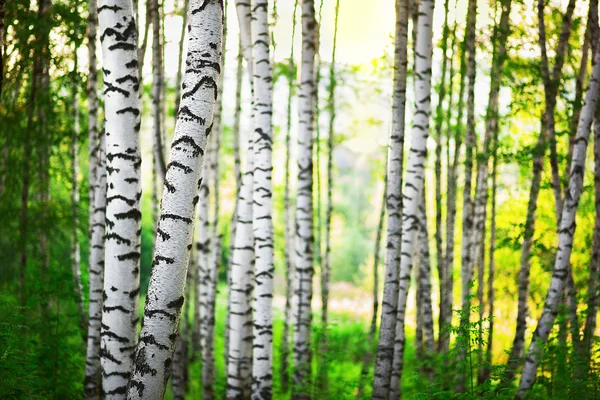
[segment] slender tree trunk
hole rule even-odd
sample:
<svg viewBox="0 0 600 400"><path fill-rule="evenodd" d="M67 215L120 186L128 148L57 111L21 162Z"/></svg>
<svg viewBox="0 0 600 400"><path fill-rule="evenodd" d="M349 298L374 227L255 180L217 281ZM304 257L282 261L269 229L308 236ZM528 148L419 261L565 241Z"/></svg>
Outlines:
<svg viewBox="0 0 600 400"><path fill-rule="evenodd" d="M237 207L236 228L229 281L229 289L231 293L230 310L230 322L227 370L227 386L226 395L227 399L249 399L251 394L252 352L253 345L252 334L252 312L251 301L252 297L255 256L253 225L254 146L253 136L249 134L246 162L246 170L242 177L241 185L238 194ZM251 4L236 0L236 10L240 27L241 49L246 60L252 95L254 98L253 79L253 71L251 39ZM254 116L254 109L252 105L252 119Z"/></svg>
<svg viewBox="0 0 600 400"><path fill-rule="evenodd" d="M596 213L594 229L592 250L588 283L588 287L586 319L584 329L583 343L586 359L586 365L589 365L589 360L592 356L592 350L595 330L597 323L598 301L600 293L600 193L600 121L597 111L594 122L594 154L595 180L594 184L595 204L595 209Z"/></svg>
<svg viewBox="0 0 600 400"><path fill-rule="evenodd" d="M584 86L588 73L589 66L590 32L590 20L588 15L588 22L586 26L586 30L584 36L584 42L582 48L582 55L580 65L579 73L575 81L575 95L569 129L569 144L567 156L567 161L564 176L568 176L568 170L572 156L578 120L581 112Z"/></svg>
<svg viewBox="0 0 600 400"><path fill-rule="evenodd" d="M594 158L595 176L594 183L595 205L596 216L595 220L588 286L586 319L584 327L583 344L584 353L587 361L593 357L592 350L597 322L598 304L600 297L600 109L596 108L594 122ZM592 44L592 54L598 53L598 42L600 39L600 27L598 24L598 0L592 0L590 3L590 10L588 20L589 33ZM582 61L582 70L587 70L587 64ZM589 362L584 364L589 367Z"/></svg>
<svg viewBox="0 0 600 400"><path fill-rule="evenodd" d="M100 0L98 11L101 36L104 79L107 175L105 266L101 334L101 360L103 372L102 385L105 398L124 398L133 365L133 355L137 339L141 221L140 203L141 193L141 159L139 143L140 116L141 112L137 44L137 30L131 2L123 0L112 2Z"/></svg>
<svg viewBox="0 0 600 400"><path fill-rule="evenodd" d="M493 158L491 175L492 183L492 187L490 213L490 235L488 277L487 285L488 305L489 309L488 314L489 318L489 322L487 334L485 360L479 374L478 381L481 384L490 378L492 366L493 334L494 334L494 300L495 292L494 288L495 270L496 231L496 203L497 181L497 157L498 136L497 138L498 131L496 131L493 147Z"/></svg>
<svg viewBox="0 0 600 400"><path fill-rule="evenodd" d="M295 241L296 257L295 265L296 277L295 295L297 299L293 348L294 354L294 365L292 399L297 400L309 399L311 391L310 387L312 354L311 349L311 308L313 291L312 280L314 273L313 200L313 164L312 159L313 149L314 103L315 80L314 68L316 44L316 28L314 0L302 0L302 48L299 102L298 110L299 116L298 147L298 171L296 209L295 219L296 223Z"/></svg>
<svg viewBox="0 0 600 400"><path fill-rule="evenodd" d="M282 390L287 391L289 384L289 378L290 334L292 322L292 315L294 265L292 260L293 256L294 228L290 198L291 187L290 180L291 143L292 107L292 100L296 78L296 67L294 61L294 43L296 28L296 12L299 0L295 0L292 17L291 48L288 63L289 72L288 79L288 93L286 114L287 118L286 123L285 151L286 151L285 159L284 198L284 233L285 237L284 250L285 277L286 283L286 299L284 313L284 324L281 350L280 373Z"/></svg>
<svg viewBox="0 0 600 400"><path fill-rule="evenodd" d="M387 237L384 284L380 328L375 363L372 398L377 399L387 399L389 395L394 349L398 300L398 280L402 234L402 214L403 210L402 189L402 175L403 170L407 64L408 20L409 5L408 0L396 0L396 18L394 60L392 119L388 154L386 198L387 220Z"/></svg>
<svg viewBox="0 0 600 400"><path fill-rule="evenodd" d="M477 4L476 0L469 0L467 15L467 25L465 39L465 49L467 61L467 122L465 134L465 180L463 194L462 238L461 245L462 254L461 271L461 293L462 297L460 326L465 326L469 323L470 303L469 299L470 291L470 283L472 279L472 254L470 237L473 226L473 202L472 189L473 167L473 156L476 151L475 112L474 108L475 100L474 88L476 79L476 62L475 58L476 46L476 24ZM457 375L455 391L461 393L465 391L466 371L461 369ZM460 364L466 357L465 351L460 344L457 358Z"/></svg>
<svg viewBox="0 0 600 400"><path fill-rule="evenodd" d="M537 205L540 189L543 167L543 161L546 149L546 141L548 118L550 114L548 108L552 107L555 102L551 96L547 96L546 110L541 122L540 134L534 150L533 170L522 244L521 248L520 265L518 281L518 306L515 333L511 350L500 387L506 387L512 384L522 357L525 343L526 321L528 310L530 262L532 251ZM573 10L569 6L563 20L560 37L556 52L557 56L550 79L555 82L560 79L564 60L564 53L569 36L571 19L569 12ZM542 56L542 62L545 76L549 74L547 60L545 64ZM541 22L540 27L540 39L543 38L545 44L545 31ZM551 112L553 121L553 108ZM568 32L564 36L562 32Z"/></svg>
<svg viewBox="0 0 600 400"><path fill-rule="evenodd" d="M173 358L172 383L173 395L175 400L184 400L188 385L189 338L190 326L191 328L189 315L190 311L190 302L192 290L195 281L193 272L195 268L195 249L192 247L190 254L189 266L187 272L185 291L185 297L181 319L180 326Z"/></svg>
<svg viewBox="0 0 600 400"><path fill-rule="evenodd" d="M233 144L234 166L234 171L236 182L236 199L230 227L230 232L229 253L227 269L227 282L229 282L231 275L237 223L237 219L239 206L239 194L242 181L240 166L240 146L239 142L240 130L241 102L241 96L243 72L243 62L242 45L241 40L238 40L237 70L236 73L236 99L234 115L233 130ZM225 333L225 349L224 353L225 359L225 370L228 371L229 349L229 340L231 321L231 306L232 292L228 289L227 309Z"/></svg>
<svg viewBox="0 0 600 400"><path fill-rule="evenodd" d="M431 295L431 270L429 246L429 237L427 224L426 207L426 202L423 194L419 208L419 218L420 224L418 237L419 251L419 263L418 280L417 285L419 289L420 306L420 311L423 329L425 366L425 371L427 375L431 375L431 366L427 364L434 350L434 345L435 341L434 334L433 317Z"/></svg>
<svg viewBox="0 0 600 400"><path fill-rule="evenodd" d="M84 307L84 299L80 266L81 261L80 248L78 233L80 227L79 218L79 207L80 203L79 186L78 178L79 174L79 138L80 134L79 111L78 77L77 72L78 59L75 48L72 96L74 118L73 133L71 143L71 157L72 161L71 170L71 180L72 184L71 191L71 202L73 212L71 238L71 269L73 277L74 291L82 336L85 338L87 326L87 320Z"/></svg>
<svg viewBox="0 0 600 400"><path fill-rule="evenodd" d="M419 7L419 13L415 52L416 56L415 75L415 109L413 122L411 147L408 160L406 182L402 196L404 200L402 216L402 245L400 259L398 310L396 325L395 343L390 390L390 398L398 398L401 394L401 382L405 341L405 317L407 297L410 283L410 275L415 241L419 222L418 212L424 185L424 168L427 151L426 143L429 135L430 113L432 45L432 33L434 1L430 0L422 0Z"/></svg>
<svg viewBox="0 0 600 400"><path fill-rule="evenodd" d="M582 188L586 153L591 123L595 112L600 86L600 59L598 51L595 57L595 63L590 80L579 122L575 146L573 156L565 206L562 210L562 216L560 220L559 239L559 244L551 282L545 302L543 311L534 334L525 362L516 398L524 398L534 383L537 370L537 364L545 343L553 326L560 298L568 273L571 253L576 224L575 223L576 213Z"/></svg>
<svg viewBox="0 0 600 400"><path fill-rule="evenodd" d="M207 314L206 318L208 327L204 346L202 350L203 359L202 364L202 369L203 399L209 400L215 398L214 384L215 380L214 338L215 330L215 301L217 289L216 285L218 274L218 265L220 260L221 250L221 237L219 236L214 238L214 245L211 254L210 267L211 279L208 285L208 296L209 302L207 308Z"/></svg>
<svg viewBox="0 0 600 400"><path fill-rule="evenodd" d="M447 128L448 132L447 137L447 158L448 162L447 181L447 193L446 252L444 289L445 298L443 310L440 308L439 331L440 335L438 349L443 355L448 352L450 343L450 329L453 313L453 302L454 298L453 291L454 282L453 275L454 271L455 239L457 183L456 184L457 171L463 139L462 130L463 126L464 94L466 83L466 37L460 47L460 81L457 108L457 115L454 127L451 126L451 115L452 103L449 104L449 109L447 119ZM450 132L452 129L454 133L454 152L452 162L450 156ZM456 25L454 26L453 43L456 38ZM451 63L451 71L450 75L453 76L453 68Z"/></svg>
<svg viewBox="0 0 600 400"><path fill-rule="evenodd" d="M162 211L158 228L152 270L144 314L143 326L135 356L135 366L128 388L128 399L162 399L170 373L181 309L183 304L186 278L193 238L193 221L196 205L199 199L198 194L205 148L211 129L220 73L223 9L223 1L215 0L202 1L192 0L190 6L188 35L188 52L186 60L186 74L182 86L183 90L164 187L162 202Z"/></svg>
<svg viewBox="0 0 600 400"><path fill-rule="evenodd" d="M444 5L444 24L442 34L442 42L441 46L442 54L441 80L438 95L438 102L435 113L435 204L435 232L436 260L438 271L440 286L440 302L439 306L441 327L447 319L445 313L449 310L444 306L450 297L447 291L447 286L443 283L447 281L446 274L448 269L445 264L447 260L444 254L442 235L442 146L442 133L445 114L444 111L444 102L446 94L446 76L448 63L452 64L452 60L447 57L448 38L450 31L448 23L449 0L445 0ZM449 86L452 87L452 74L450 78Z"/></svg>
<svg viewBox="0 0 600 400"><path fill-rule="evenodd" d="M106 164L106 141L103 131L99 136L100 141L96 152L97 162L95 186L93 190L95 194L92 212L89 264L89 312L87 338L87 349L84 393L87 400L97 400L101 398L102 390L100 354L100 337L103 300L102 294L104 273L104 246L107 179Z"/></svg>
<svg viewBox="0 0 600 400"><path fill-rule="evenodd" d="M96 48L98 19L97 8L97 0L88 0L88 6L89 12L87 21L88 55L88 83L87 87L88 107L88 145L89 161L88 178L89 186L88 190L89 204L89 237L91 240L93 220L93 211L95 202L94 195L94 190L96 186L97 173L96 171L98 163L97 148L99 146L98 129L98 101L97 92L98 88L97 79L97 61Z"/></svg>
<svg viewBox="0 0 600 400"><path fill-rule="evenodd" d="M187 24L188 13L189 5L189 0L184 0L183 7L181 11L182 17L182 28L180 37L179 41L178 52L178 68L176 76L175 87L175 115L177 116L180 107L181 95L181 87L183 76L183 61L184 43Z"/></svg>
<svg viewBox="0 0 600 400"><path fill-rule="evenodd" d="M387 184L388 180L387 175L387 161L386 164L386 175L384 179L384 187L375 242L374 252L373 273L373 308L368 337L368 345L363 360L356 398L362 398L364 395L364 387L370 367L372 363L373 353L372 349L374 344L375 336L377 328L377 320L379 305L379 269L381 246L382 234L386 208L387 194L388 189Z"/></svg>
<svg viewBox="0 0 600 400"><path fill-rule="evenodd" d="M152 20L152 1L147 1L146 6L145 23L143 37L141 46L138 48L139 78L139 83L142 87L143 69L144 64L149 32L149 28L151 24ZM137 6L135 9L137 10Z"/></svg>
<svg viewBox="0 0 600 400"><path fill-rule="evenodd" d="M162 98L164 82L163 64L162 57L163 51L162 34L161 36L162 21L159 4L159 0L151 0L151 9L153 32L152 54L153 70L152 99L153 131L154 144L153 142L153 154L156 167L154 171L156 172L155 180L164 181L166 170L166 164L164 154L164 146L162 140L163 115L161 105L164 99Z"/></svg>
<svg viewBox="0 0 600 400"><path fill-rule="evenodd" d="M202 170L199 194L198 220L196 248L198 252L197 269L196 294L196 305L194 329L198 332L193 344L194 352L199 353L204 362L204 350L206 338L209 328L208 322L209 290L212 275L210 269L211 242L209 233L210 179L210 170L209 166L212 148L211 143L212 137L208 137L205 163Z"/></svg>
<svg viewBox="0 0 600 400"><path fill-rule="evenodd" d="M332 56L329 74L329 89L327 105L330 115L328 128L327 155L327 183L325 227L325 254L321 259L320 240L321 235L320 218L319 219L317 252L319 256L319 264L321 268L321 298L322 302L321 313L321 321L322 331L319 351L323 360L318 377L318 386L323 397L327 394L328 386L328 364L327 360L328 350L328 325L329 321L328 314L331 267L331 221L333 209L332 189L333 185L333 162L334 132L336 112L335 94L336 82L335 71L337 34L339 15L339 0L337 0L335 8L334 33L332 49ZM317 209L320 217L321 199L320 171L319 156L320 152L319 131L319 109L317 104L316 108L317 118L316 124L317 128L317 180L318 205ZM320 1L319 25L322 21L322 11L323 1ZM318 93L319 79L316 80L316 90ZM317 74L318 79L320 75L320 62ZM321 41L319 36L316 41Z"/></svg>
<svg viewBox="0 0 600 400"><path fill-rule="evenodd" d="M272 144L273 140L272 127L272 78L269 42L270 38L268 20L268 0L254 0L252 12L252 53L254 89L254 131L253 135L254 163L253 208L252 212L253 218L254 248L256 258L254 279L253 306L253 330L252 399L272 399L272 343L273 331L272 313L274 258L274 237L272 217L273 210L272 199Z"/></svg>
<svg viewBox="0 0 600 400"><path fill-rule="evenodd" d="M212 130L215 134L210 137L208 145L209 149L205 166L206 176L206 190L202 192L206 195L206 207L201 206L201 221L207 221L200 226L206 238L202 245L208 263L204 267L200 266L204 274L199 284L201 306L199 310L202 314L200 320L202 360L203 399L211 399L215 398L214 387L215 371L214 352L215 308L217 280L221 241L217 238L218 234L219 206L219 163L220 157L219 153L222 133L222 125L221 120L224 72L219 78L217 96L213 119ZM226 33L226 0L224 4L223 32L221 70L225 71ZM211 219L209 207L210 201L208 196L210 191L212 186L212 196L213 214Z"/></svg>

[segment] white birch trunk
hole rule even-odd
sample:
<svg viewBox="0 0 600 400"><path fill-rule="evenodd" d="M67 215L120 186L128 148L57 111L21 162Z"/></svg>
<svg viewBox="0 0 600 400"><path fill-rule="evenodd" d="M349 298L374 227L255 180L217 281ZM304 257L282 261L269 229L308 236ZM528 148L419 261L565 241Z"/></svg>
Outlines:
<svg viewBox="0 0 600 400"><path fill-rule="evenodd" d="M203 400L215 399L214 387L215 377L214 342L215 322L215 299L217 290L216 286L218 271L218 264L220 260L221 250L221 237L215 237L210 259L210 267L211 279L208 284L207 297L209 301L207 308L206 323L209 329L207 329L205 341L202 353L203 356L202 367Z"/></svg>
<svg viewBox="0 0 600 400"><path fill-rule="evenodd" d="M394 83L392 126L388 151L387 182L387 239L381 319L378 343L375 363L372 399L388 399L394 351L398 298L398 280L402 232L402 178L403 172L406 93L408 26L409 0L396 0L396 23L394 61Z"/></svg>
<svg viewBox="0 0 600 400"><path fill-rule="evenodd" d="M394 353L390 391L391 398L399 398L401 391L400 385L402 372L404 349L404 331L406 304L410 281L410 277L415 240L419 224L418 210L423 192L424 176L424 170L427 152L427 139L429 135L430 113L432 41L432 32L434 5L434 0L422 0L419 6L419 13L415 52L415 108L412 132L412 140L407 167L406 183L404 187L403 196L404 201L402 213L402 238L400 260L398 307Z"/></svg>
<svg viewBox="0 0 600 400"><path fill-rule="evenodd" d="M314 244L313 229L313 139L315 75L314 70L316 42L316 28L314 0L302 0L302 47L299 100L298 109L299 119L297 161L298 165L298 175L295 219L296 223L295 242L296 255L295 266L296 277L295 282L296 311L293 343L294 363L292 397L299 400L310 398L311 362L312 358L311 343L311 307L313 290L312 283L314 272L313 248Z"/></svg>
<svg viewBox="0 0 600 400"><path fill-rule="evenodd" d="M600 52L597 52L593 69L585 99L584 105L579 120L567 192L560 222L559 237L559 244L551 281L542 313L532 339L525 361L516 397L520 399L525 398L529 390L535 382L538 361L542 354L544 345L555 322L558 307L568 274L574 234L576 227L576 213L582 189L585 166L586 151L590 134L590 128L592 123L600 89Z"/></svg>
<svg viewBox="0 0 600 400"><path fill-rule="evenodd" d="M128 399L162 399L171 369L181 310L184 300L184 292L193 234L193 220L197 202L206 145L211 130L214 107L216 100L220 73L223 5L219 0L194 0L190 2L188 33L188 47L183 91L164 185L160 220L158 225L153 266L144 313L143 326L135 356L135 368L128 387Z"/></svg>
<svg viewBox="0 0 600 400"><path fill-rule="evenodd" d="M273 140L272 129L272 77L269 46L270 39L268 21L268 0L253 0L252 5L252 35L253 51L252 58L254 73L254 131L253 135L254 161L253 210L252 209L255 257L255 266L253 300L253 328L252 399L272 399L272 309L274 262L273 258L274 242L272 215L272 144Z"/></svg>
<svg viewBox="0 0 600 400"><path fill-rule="evenodd" d="M252 354L252 309L251 305L255 256L253 225L253 193L254 171L254 152L252 135L249 136L246 160L246 170L241 179L241 185L238 192L236 226L231 265L231 274L229 281L230 296L228 357L227 368L227 381L226 398L231 399L249 399L251 392ZM240 31L241 50L246 60L252 95L254 98L251 36L251 8L249 3L239 0L235 1ZM252 122L254 118L254 109L252 105Z"/></svg>
<svg viewBox="0 0 600 400"><path fill-rule="evenodd" d="M100 0L98 10L104 77L107 177L105 264L101 334L101 360L103 373L102 385L105 398L124 399L133 364L133 354L137 339L141 221L140 203L141 193L141 158L139 146L139 136L141 105L139 93L139 83L136 22L130 0Z"/></svg>
<svg viewBox="0 0 600 400"><path fill-rule="evenodd" d="M105 151L105 136L101 134L100 141L96 154L98 164L96 170L97 176L95 180L94 197L95 202L92 209L92 216L89 263L89 309L85 380L84 390L85 398L89 400L101 398L101 389L100 336L103 300L102 294L104 271L104 241L105 229L106 183L107 177Z"/></svg>
<svg viewBox="0 0 600 400"><path fill-rule="evenodd" d="M289 384L289 360L291 336L291 327L293 324L293 314L292 310L294 279L293 257L294 229L291 204L291 183L290 179L291 145L292 105L292 101L296 77L288 75L288 93L286 114L287 118L286 123L285 149L284 208L284 258L286 289L285 293L284 324L280 354L280 369L281 385L283 390L286 392ZM290 72L295 71L294 54L294 43L296 28L296 13L298 0L295 0L292 17L291 45L290 56L288 62Z"/></svg>

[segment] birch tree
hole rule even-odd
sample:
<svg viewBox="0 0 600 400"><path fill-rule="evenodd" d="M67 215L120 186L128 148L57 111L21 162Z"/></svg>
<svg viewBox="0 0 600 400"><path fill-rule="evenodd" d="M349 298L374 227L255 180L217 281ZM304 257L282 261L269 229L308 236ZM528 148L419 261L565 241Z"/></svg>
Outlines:
<svg viewBox="0 0 600 400"><path fill-rule="evenodd" d="M571 166L569 181L560 223L558 248L551 281L545 301L542 313L532 339L525 361L516 397L520 399L524 398L534 383L539 359L543 351L543 347L549 335L555 320L558 306L568 273L574 235L576 227L576 213L583 185L583 176L585 169L585 159L591 124L593 119L600 90L600 52L596 52L594 59L594 65L585 98L585 102L580 116Z"/></svg>
<svg viewBox="0 0 600 400"><path fill-rule="evenodd" d="M420 0L418 22L415 50L415 108L413 120L411 147L408 160L406 181L402 195L404 200L402 212L402 237L400 259L400 266L398 296L398 308L396 326L394 352L390 390L390 397L397 399L400 395L404 348L406 302L409 288L414 245L419 224L418 210L423 193L424 177L424 169L427 152L426 144L429 134L430 112L432 40L433 13L435 3L431 0Z"/></svg>
<svg viewBox="0 0 600 400"><path fill-rule="evenodd" d="M99 144L95 152L98 164L96 168L96 175L94 193L94 202L92 210L92 216L89 263L89 308L86 361L84 392L85 398L89 400L100 399L102 390L100 354L100 338L103 298L104 256L105 219L107 180L105 144L105 136L101 131Z"/></svg>
<svg viewBox="0 0 600 400"><path fill-rule="evenodd" d="M133 354L137 339L141 220L140 204L141 192L141 182L139 136L141 106L139 92L139 81L137 43L137 29L131 2L126 0L100 0L98 10L104 77L107 177L105 267L103 293L103 307L101 331L101 359L103 374L102 384L104 395L108 398L124 398L133 365Z"/></svg>
<svg viewBox="0 0 600 400"><path fill-rule="evenodd" d="M268 0L254 0L252 4L252 52L254 91L254 131L253 135L254 165L254 179L252 199L252 207L255 261L253 304L253 350L252 373L252 399L272 399L272 309L274 262L273 256L274 246L274 236L272 218L273 207L272 202L272 145L273 141L272 128L272 78L270 52L270 38L268 20Z"/></svg>
<svg viewBox="0 0 600 400"><path fill-rule="evenodd" d="M310 337L311 329L312 280L314 273L314 259L313 248L314 244L313 225L313 167L312 156L313 152L314 92L316 90L314 68L316 44L316 32L315 9L313 0L302 0L302 47L298 112L299 117L297 162L298 170L295 221L296 221L295 242L296 257L294 266L296 274L295 284L296 310L293 345L294 359L292 398L299 400L310 398L310 383L312 354Z"/></svg>
<svg viewBox="0 0 600 400"><path fill-rule="evenodd" d="M282 339L282 343L280 349L280 368L281 384L283 389L287 390L289 383L289 372L288 372L290 348L290 334L292 322L292 311L294 276L293 252L294 236L294 228L291 204L291 189L290 174L291 152L292 100L296 79L296 66L294 60L294 44L296 29L296 12L299 0L295 0L292 16L291 46L288 64L289 71L288 77L288 92L286 114L285 156L284 177L284 217L285 221L284 236L284 256L286 289L285 296L286 296L284 312L284 325Z"/></svg>
<svg viewBox="0 0 600 400"><path fill-rule="evenodd" d="M201 174L208 137L211 131L221 69L223 2L218 0L191 0L189 9L188 42L185 76L182 86L183 91L164 185L160 220L158 225L153 266L144 313L143 326L135 355L135 365L127 393L129 399L162 399L170 373L181 309L184 301L184 291L192 241L195 209L199 199L198 192L201 181Z"/></svg>
<svg viewBox="0 0 600 400"><path fill-rule="evenodd" d="M241 185L238 192L236 226L229 283L230 297L230 319L226 397L230 399L250 399L251 390L253 333L251 301L252 297L255 254L253 224L254 148L252 134L248 141L245 172L242 176ZM240 30L241 49L247 62L247 67L251 85L251 94L254 92L252 81L253 73L251 41L250 4L242 1L236 0L236 9Z"/></svg>
<svg viewBox="0 0 600 400"><path fill-rule="evenodd" d="M166 171L166 164L164 154L164 146L162 138L163 115L161 106L164 100L162 97L164 84L164 76L162 55L163 51L162 37L161 33L162 21L158 0L151 0L151 10L153 31L152 42L152 63L153 73L152 96L153 134L153 154L155 165L156 180L163 181Z"/></svg>
<svg viewBox="0 0 600 400"><path fill-rule="evenodd" d="M383 294L380 329L376 355L372 399L388 399L394 349L398 298L398 280L402 232L402 214L403 210L402 183L404 152L405 111L406 101L406 85L409 0L395 0L396 14L394 60L392 119L388 153L386 201L387 217L387 238Z"/></svg>

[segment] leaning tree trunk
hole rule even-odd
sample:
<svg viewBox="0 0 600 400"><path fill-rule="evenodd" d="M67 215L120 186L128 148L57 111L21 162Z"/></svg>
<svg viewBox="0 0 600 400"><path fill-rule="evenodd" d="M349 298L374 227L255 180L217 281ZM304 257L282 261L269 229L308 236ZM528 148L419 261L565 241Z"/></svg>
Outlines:
<svg viewBox="0 0 600 400"><path fill-rule="evenodd" d="M204 359L204 351L205 341L208 330L208 323L207 319L208 311L208 293L211 279L210 266L209 262L211 250L211 245L209 233L209 209L210 201L209 192L210 172L209 165L212 147L210 143L213 138L208 136L205 155L205 162L203 166L199 191L199 199L196 246L198 259L197 260L197 279L195 289L195 307L194 330L195 331L193 347L195 353L199 352L202 360Z"/></svg>
<svg viewBox="0 0 600 400"><path fill-rule="evenodd" d="M133 365L133 355L137 340L140 252L141 220L140 204L141 192L141 159L139 143L140 116L141 110L137 45L137 29L131 2L126 0L100 0L98 11L101 36L104 77L107 177L105 265L101 335L101 360L103 372L102 384L104 395L108 398L124 398Z"/></svg>
<svg viewBox="0 0 600 400"><path fill-rule="evenodd" d="M541 187L541 182L546 145L547 125L549 121L547 117L550 113L546 110L542 118L540 132L534 152L532 178L522 244L521 249L519 274L518 279L518 304L515 334L505 371L500 386L506 387L512 384L520 363L525 343L525 334L527 326L526 320L528 312L530 262L532 251L538 198ZM563 20L561 31L565 34L561 34L557 48L557 55L555 64L553 68L552 75L549 79L553 82L558 82L561 78L564 55L570 34L571 19L568 8ZM547 109L555 104L555 100L550 96L545 100L549 101L546 105ZM548 69L547 62L544 69Z"/></svg>
<svg viewBox="0 0 600 400"><path fill-rule="evenodd" d="M523 369L518 391L516 397L521 399L526 397L535 380L538 361L543 351L543 347L549 335L555 320L558 306L568 273L574 235L576 227L576 213L582 189L587 146L590 133L590 128L596 108L600 86L600 51L595 56L595 63L590 80L578 126L567 192L560 222L558 251L556 257L552 278L541 316L531 342Z"/></svg>
<svg viewBox="0 0 600 400"><path fill-rule="evenodd" d="M433 14L435 4L433 0L421 0L419 7L419 13L415 52L418 56L415 61L415 107L412 132L412 140L407 167L406 181L402 195L404 201L402 213L402 246L400 256L400 267L398 297L398 307L393 357L392 374L390 388L390 398L399 398L401 394L401 381L403 364L405 328L405 316L407 297L409 288L414 246L419 223L419 209L424 183L424 169L427 152L427 139L429 135L430 111L432 51L432 36Z"/></svg>
<svg viewBox="0 0 600 400"><path fill-rule="evenodd" d="M162 41L161 32L162 22L158 0L150 0L152 9L152 23L153 27L152 60L153 75L152 94L153 135L154 140L153 145L153 154L156 166L154 170L156 174L155 180L160 181L164 180L166 172L166 164L164 154L164 145L162 139L163 114L161 109L161 105L164 100L162 98L164 82L162 55Z"/></svg>
<svg viewBox="0 0 600 400"><path fill-rule="evenodd" d="M311 307L313 291L312 284L314 269L313 248L314 244L313 231L313 164L312 160L313 148L314 96L315 86L314 61L315 63L316 33L315 9L313 0L302 0L302 47L299 102L298 108L299 120L297 161L298 165L298 175L295 219L296 223L295 242L296 255L295 268L296 275L295 284L295 295L297 299L293 345L294 359L292 398L297 400L310 399L311 387L310 383L312 355L311 346Z"/></svg>
<svg viewBox="0 0 600 400"><path fill-rule="evenodd" d="M292 100L296 78L296 67L294 61L294 43L296 28L296 12L298 0L295 0L292 17L291 46L288 69L288 93L286 115L285 157L284 188L284 257L286 288L285 296L284 321L284 325L280 350L280 369L281 385L283 390L287 391L289 384L290 333L292 322L293 280L294 275L293 262L293 254L294 230L290 198L290 191L291 134L292 116Z"/></svg>
<svg viewBox="0 0 600 400"><path fill-rule="evenodd" d="M387 198L386 203L387 215L387 239L384 284L380 328L375 363L372 398L377 399L387 399L389 395L390 381L394 351L398 295L398 279L402 233L402 184L405 120L408 30L408 15L409 7L408 0L396 0L396 28L395 35L393 91L392 122L388 155L387 176Z"/></svg>
<svg viewBox="0 0 600 400"><path fill-rule="evenodd" d="M272 76L269 44L270 40L268 20L268 0L255 0L252 4L252 20L251 33L252 37L253 87L254 126L253 138L254 161L253 208L252 213L253 219L254 249L256 259L255 264L253 300L253 332L252 399L272 399L272 340L273 334L272 309L274 262L274 237L272 217L273 208L272 199L272 145L273 141L272 128Z"/></svg>
<svg viewBox="0 0 600 400"><path fill-rule="evenodd" d="M98 164L96 170L95 188L93 190L95 194L92 215L89 262L89 312L87 338L87 348L84 393L85 399L92 400L100 399L102 391L100 355L100 337L103 300L102 294L104 270L104 251L105 215L107 182L105 141L105 137L102 131L96 154Z"/></svg>
<svg viewBox="0 0 600 400"><path fill-rule="evenodd" d="M192 0L190 4L188 34L188 53L186 59L186 74L182 86L183 90L163 192L161 215L157 232L153 265L145 307L143 325L135 357L135 366L128 388L128 399L162 399L170 373L181 309L183 304L186 277L192 243L194 214L197 202L205 149L212 125L213 111L216 100L220 73L223 7L222 0Z"/></svg>

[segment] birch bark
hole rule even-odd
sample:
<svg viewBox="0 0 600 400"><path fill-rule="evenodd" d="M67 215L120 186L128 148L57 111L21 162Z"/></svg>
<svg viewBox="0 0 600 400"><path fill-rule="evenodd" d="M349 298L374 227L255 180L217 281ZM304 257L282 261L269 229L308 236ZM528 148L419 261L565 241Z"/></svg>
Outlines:
<svg viewBox="0 0 600 400"><path fill-rule="evenodd" d="M214 106L216 101L221 66L223 2L218 0L191 0L189 9L188 46L182 96L165 181L151 277L144 312L143 326L135 355L135 365L128 389L128 399L162 399L171 370L181 310L184 300L184 292L193 234L193 220L197 203L206 143L211 130Z"/></svg>
<svg viewBox="0 0 600 400"><path fill-rule="evenodd" d="M315 9L313 0L302 0L302 48L298 112L299 118L298 141L298 174L295 219L296 223L295 240L296 257L295 264L296 279L295 286L295 296L297 300L293 345L294 357L294 364L292 398L298 400L309 399L311 390L310 384L312 355L310 335L311 331L311 308L313 291L312 280L314 273L313 194L313 136L315 76L314 72L316 43L316 32Z"/></svg>
<svg viewBox="0 0 600 400"><path fill-rule="evenodd" d="M272 310L274 262L273 256L274 246L274 238L272 216L273 209L272 198L272 145L273 141L272 126L272 77L270 51L270 38L268 20L268 0L253 0L252 5L252 50L254 98L254 126L253 141L254 159L253 210L253 223L255 266L253 300L253 334L252 399L272 399L272 341L273 333Z"/></svg>
<svg viewBox="0 0 600 400"><path fill-rule="evenodd" d="M406 92L408 25L408 19L409 5L408 0L396 0L396 26L395 34L392 119L392 129L390 135L388 155L386 200L387 218L387 237L384 284L380 328L375 363L372 398L377 399L387 399L389 394L394 348L398 298L398 280L402 231L402 177L403 171Z"/></svg>
<svg viewBox="0 0 600 400"><path fill-rule="evenodd" d="M84 389L84 397L89 400L96 400L101 398L102 391L101 378L100 349L100 338L103 298L102 294L104 271L104 246L105 224L106 191L107 185L105 135L101 132L99 138L100 142L96 151L97 163L94 196L94 204L92 210L92 217L89 265L89 309L86 362Z"/></svg>
<svg viewBox="0 0 600 400"><path fill-rule="evenodd" d="M424 177L424 170L427 152L427 141L429 134L430 114L432 43L432 35L433 15L435 3L431 0L420 0L415 52L415 107L412 131L412 140L407 167L406 181L402 195L404 200L402 215L402 239L400 257L400 266L398 296L398 308L396 325L394 353L390 389L390 398L398 398L401 394L401 380L403 363L405 330L405 317L407 297L409 288L414 246L419 225L418 210L423 193Z"/></svg>
<svg viewBox="0 0 600 400"><path fill-rule="evenodd" d="M137 44L137 30L131 0L100 0L98 10L104 76L107 178L105 253L105 267L103 291L103 306L101 330L101 348L100 353L103 372L102 387L105 398L124 398L133 363L133 354L137 340L141 219L140 205L141 191L141 159L139 143L140 116L141 112Z"/></svg>

